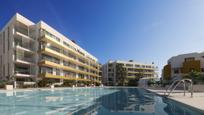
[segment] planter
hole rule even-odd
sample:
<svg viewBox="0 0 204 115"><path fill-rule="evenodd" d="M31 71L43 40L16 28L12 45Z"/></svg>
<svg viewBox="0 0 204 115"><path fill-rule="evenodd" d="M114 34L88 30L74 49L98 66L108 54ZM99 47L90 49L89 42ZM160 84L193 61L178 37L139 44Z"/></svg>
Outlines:
<svg viewBox="0 0 204 115"><path fill-rule="evenodd" d="M5 89L8 90L13 90L13 85L5 85Z"/></svg>
<svg viewBox="0 0 204 115"><path fill-rule="evenodd" d="M53 89L53 88L56 86L52 85L49 87Z"/></svg>

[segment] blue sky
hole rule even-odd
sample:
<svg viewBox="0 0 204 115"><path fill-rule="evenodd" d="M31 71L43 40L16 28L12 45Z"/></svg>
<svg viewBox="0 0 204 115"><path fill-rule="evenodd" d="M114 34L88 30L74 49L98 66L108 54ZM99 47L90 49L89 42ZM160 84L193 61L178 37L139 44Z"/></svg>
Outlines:
<svg viewBox="0 0 204 115"><path fill-rule="evenodd" d="M136 61L147 63L155 62L155 64L159 66L160 70L170 57L180 54L194 52L200 52L204 51L204 0L28 0L18 0L14 1L10 0L1 0L0 9L0 27L1 29L13 15L18 12L36 23L41 19L71 39L75 40L79 45L98 58L102 64L111 59L116 60L114 59L127 60L132 59Z"/></svg>

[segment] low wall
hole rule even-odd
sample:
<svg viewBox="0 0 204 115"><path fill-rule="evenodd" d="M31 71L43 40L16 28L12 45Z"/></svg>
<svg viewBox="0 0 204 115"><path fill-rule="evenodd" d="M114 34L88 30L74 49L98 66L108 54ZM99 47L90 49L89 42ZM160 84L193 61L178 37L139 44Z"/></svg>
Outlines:
<svg viewBox="0 0 204 115"><path fill-rule="evenodd" d="M196 92L204 92L204 84L200 85L193 85L193 90Z"/></svg>

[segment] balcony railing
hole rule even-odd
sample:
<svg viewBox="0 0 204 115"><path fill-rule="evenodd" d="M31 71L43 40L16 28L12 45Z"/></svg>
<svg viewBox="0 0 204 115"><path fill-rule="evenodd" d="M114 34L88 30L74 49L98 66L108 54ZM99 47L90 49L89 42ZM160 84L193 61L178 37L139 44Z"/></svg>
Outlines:
<svg viewBox="0 0 204 115"><path fill-rule="evenodd" d="M34 51L34 48L31 47L30 44L23 43L17 42L15 42L15 45L16 47L19 46L23 48L27 49L31 51Z"/></svg>
<svg viewBox="0 0 204 115"><path fill-rule="evenodd" d="M15 71L15 74L30 74L30 72L28 71Z"/></svg>
<svg viewBox="0 0 204 115"><path fill-rule="evenodd" d="M18 32L19 32L27 36L29 36L28 31L28 29L24 28L17 26L19 27L15 27L15 31Z"/></svg>
<svg viewBox="0 0 204 115"><path fill-rule="evenodd" d="M20 68L16 67L15 72L15 74L27 74L32 75L30 74L34 75L35 73L35 71L34 70L29 68L25 69Z"/></svg>
<svg viewBox="0 0 204 115"><path fill-rule="evenodd" d="M34 59L26 57L20 56L16 56L15 60L16 58L16 60L20 60L32 63L36 63L34 61Z"/></svg>
<svg viewBox="0 0 204 115"><path fill-rule="evenodd" d="M59 64L60 64L60 60L56 59L52 57L48 57L44 56L44 58L43 56L41 61L47 61L45 60L52 62Z"/></svg>
<svg viewBox="0 0 204 115"><path fill-rule="evenodd" d="M15 34L22 37L23 38L27 38L28 40L28 38L33 41L35 39L34 36L28 36L28 34L23 33L20 31L18 31L16 30Z"/></svg>

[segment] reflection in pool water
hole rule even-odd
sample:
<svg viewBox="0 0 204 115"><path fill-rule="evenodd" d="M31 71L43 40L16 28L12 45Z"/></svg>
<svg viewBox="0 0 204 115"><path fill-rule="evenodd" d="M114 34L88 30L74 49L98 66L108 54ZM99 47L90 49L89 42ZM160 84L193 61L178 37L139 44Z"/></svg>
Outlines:
<svg viewBox="0 0 204 115"><path fill-rule="evenodd" d="M137 88L122 88L117 92L115 92L111 94L103 96L99 98L95 101L95 105L93 105L85 109L83 109L75 113L77 115L85 114L96 115L94 114L101 115L127 115L131 114L138 115L203 115L204 113L202 113L187 107L183 105L170 100L156 95L146 90Z"/></svg>
<svg viewBox="0 0 204 115"><path fill-rule="evenodd" d="M17 115L15 114L22 115L68 115L72 114L79 115L113 115L151 115L203 115L204 113L199 112L193 109L156 95L146 90L138 88L66 88L68 89L44 90L36 90L30 91L18 92L0 93L0 111L1 115Z"/></svg>

